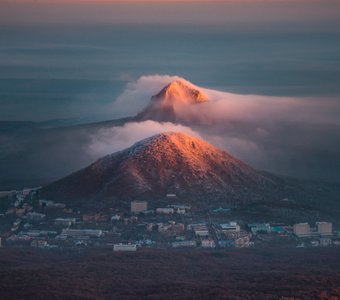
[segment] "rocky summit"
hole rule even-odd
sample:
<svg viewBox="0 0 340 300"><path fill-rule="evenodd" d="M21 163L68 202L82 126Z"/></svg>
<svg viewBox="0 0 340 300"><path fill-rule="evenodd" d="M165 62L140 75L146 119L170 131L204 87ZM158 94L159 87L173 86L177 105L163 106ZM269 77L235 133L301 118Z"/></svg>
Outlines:
<svg viewBox="0 0 340 300"><path fill-rule="evenodd" d="M146 120L169 121L173 122L180 121L180 117L178 113L179 110L185 109L186 106L201 104L210 100L208 98L200 89L189 82L182 80L175 80L163 88L160 92L155 95L151 97L151 100L148 106L141 112L136 116L136 120Z"/></svg>

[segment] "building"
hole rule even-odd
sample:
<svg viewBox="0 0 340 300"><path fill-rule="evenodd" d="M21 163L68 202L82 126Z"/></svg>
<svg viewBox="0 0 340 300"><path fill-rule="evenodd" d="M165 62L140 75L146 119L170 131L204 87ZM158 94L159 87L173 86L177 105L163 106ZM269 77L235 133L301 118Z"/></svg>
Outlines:
<svg viewBox="0 0 340 300"><path fill-rule="evenodd" d="M169 205L166 207L171 207L173 208L175 213L180 214L186 214L191 208L191 206L178 204L172 204L174 205Z"/></svg>
<svg viewBox="0 0 340 300"><path fill-rule="evenodd" d="M185 208L178 208L174 210L176 211L175 212L178 214L186 214L187 212Z"/></svg>
<svg viewBox="0 0 340 300"><path fill-rule="evenodd" d="M131 212L134 213L141 213L146 211L148 206L148 205L147 201L132 201L131 204Z"/></svg>
<svg viewBox="0 0 340 300"><path fill-rule="evenodd" d="M299 224L294 224L293 229L294 234L299 237L309 236L311 233L310 225L307 223L297 223Z"/></svg>
<svg viewBox="0 0 340 300"><path fill-rule="evenodd" d="M55 225L65 227L69 227L73 224L75 224L76 220L75 218L58 218L56 219L55 220Z"/></svg>
<svg viewBox="0 0 340 300"><path fill-rule="evenodd" d="M24 215L26 213L26 209L22 208L16 208L15 211L16 215L20 217Z"/></svg>
<svg viewBox="0 0 340 300"><path fill-rule="evenodd" d="M49 208L64 209L66 206L66 204L62 203L55 203L54 201L50 200L39 200L39 205L44 208L47 207L45 208Z"/></svg>
<svg viewBox="0 0 340 300"><path fill-rule="evenodd" d="M203 239L201 244L203 248L214 248L216 247L215 243L213 239Z"/></svg>
<svg viewBox="0 0 340 300"><path fill-rule="evenodd" d="M104 215L100 213L95 213L97 214L84 214L82 217L83 222L107 222L109 218L108 217L107 215Z"/></svg>
<svg viewBox="0 0 340 300"><path fill-rule="evenodd" d="M98 237L102 236L103 233L102 230L90 229L63 229L61 234L65 236L72 237L86 236L93 237Z"/></svg>
<svg viewBox="0 0 340 300"><path fill-rule="evenodd" d="M250 237L249 235L245 235L245 236L240 237L234 240L234 244L236 248L241 248L250 247L252 244L251 240L250 242Z"/></svg>
<svg viewBox="0 0 340 300"><path fill-rule="evenodd" d="M31 189L29 188L24 188L22 191L23 196L25 196L25 197L29 195L31 193Z"/></svg>
<svg viewBox="0 0 340 300"><path fill-rule="evenodd" d="M137 245L135 244L114 244L113 249L113 251L137 251Z"/></svg>
<svg viewBox="0 0 340 300"><path fill-rule="evenodd" d="M47 241L43 240L33 240L30 245L31 247L44 248L48 246L48 245Z"/></svg>
<svg viewBox="0 0 340 300"><path fill-rule="evenodd" d="M119 221L121 218L122 217L118 214L114 214L116 215L112 215L111 220L112 221Z"/></svg>
<svg viewBox="0 0 340 300"><path fill-rule="evenodd" d="M311 241L310 243L312 247L319 247L320 243L321 242L314 240L316 241Z"/></svg>
<svg viewBox="0 0 340 300"><path fill-rule="evenodd" d="M64 209L66 206L66 204L62 203L52 203L54 204L50 207L53 208L60 209Z"/></svg>
<svg viewBox="0 0 340 300"><path fill-rule="evenodd" d="M218 243L219 247L222 248L233 247L235 246L234 241L235 240L219 240Z"/></svg>
<svg viewBox="0 0 340 300"><path fill-rule="evenodd" d="M57 231L41 230L30 230L26 232L25 235L32 237L40 237L55 236L57 235ZM20 233L19 234L20 236Z"/></svg>
<svg viewBox="0 0 340 300"><path fill-rule="evenodd" d="M252 233L256 235L260 233L269 233L271 232L271 228L270 224L266 223L256 223L252 224L248 224L248 226L251 230Z"/></svg>
<svg viewBox="0 0 340 300"><path fill-rule="evenodd" d="M321 247L327 247L332 245L332 239L327 237L322 237L321 239L320 237L319 243Z"/></svg>
<svg viewBox="0 0 340 300"><path fill-rule="evenodd" d="M213 209L213 213L223 213L228 212L232 209L228 208L218 207L220 208Z"/></svg>
<svg viewBox="0 0 340 300"><path fill-rule="evenodd" d="M33 212L28 212L26 216L28 221L34 222L38 222L43 220L44 219L46 215L44 214Z"/></svg>
<svg viewBox="0 0 340 300"><path fill-rule="evenodd" d="M166 224L162 223L158 223L158 232L165 233L167 233L174 234L183 232L185 229L185 225L182 223L170 223ZM148 229L149 231L153 231L149 228Z"/></svg>
<svg viewBox="0 0 340 300"><path fill-rule="evenodd" d="M186 240L184 241L178 241L172 242L172 246L173 248L188 247L196 247L196 241L190 240Z"/></svg>
<svg viewBox="0 0 340 300"><path fill-rule="evenodd" d="M222 232L239 232L240 230L240 226L236 223L238 222L231 222L224 224L220 224L220 226L222 230Z"/></svg>
<svg viewBox="0 0 340 300"><path fill-rule="evenodd" d="M282 226L271 226L271 232L278 233L278 234L282 234L286 232L286 229Z"/></svg>
<svg viewBox="0 0 340 300"><path fill-rule="evenodd" d="M316 224L317 232L321 235L332 235L332 223L328 222L316 222Z"/></svg>
<svg viewBox="0 0 340 300"><path fill-rule="evenodd" d="M334 246L335 246L339 247L340 245L340 241L338 240L333 240L332 242Z"/></svg>
<svg viewBox="0 0 340 300"><path fill-rule="evenodd" d="M170 198L176 198L176 194L170 193L169 193L165 195L167 196L165 197Z"/></svg>
<svg viewBox="0 0 340 300"><path fill-rule="evenodd" d="M179 204L171 204L173 205L169 205L166 207L171 207L175 209L175 210L179 208L189 210L191 209L191 206L187 205Z"/></svg>
<svg viewBox="0 0 340 300"><path fill-rule="evenodd" d="M196 236L201 237L208 237L209 235L209 231L207 225L203 223L204 224L189 224L188 226L188 230L193 230Z"/></svg>
<svg viewBox="0 0 340 300"><path fill-rule="evenodd" d="M153 223L148 223L146 227L147 231L152 231L157 230L158 226L157 224Z"/></svg>
<svg viewBox="0 0 340 300"><path fill-rule="evenodd" d="M163 214L173 214L174 212L174 208L157 208L156 211L156 213Z"/></svg>

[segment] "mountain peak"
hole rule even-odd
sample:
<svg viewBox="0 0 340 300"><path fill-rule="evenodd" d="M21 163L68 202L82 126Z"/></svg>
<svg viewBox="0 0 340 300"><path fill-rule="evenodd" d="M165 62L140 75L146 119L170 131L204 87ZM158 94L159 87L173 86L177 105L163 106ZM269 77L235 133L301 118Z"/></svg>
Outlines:
<svg viewBox="0 0 340 300"><path fill-rule="evenodd" d="M179 151L183 154L187 155L187 157L194 157L200 155L204 152L207 153L212 151L216 151L217 148L205 141L201 139L182 132L174 132L170 131L154 135L139 142L130 148L134 152L138 152L138 149L147 150L150 154L150 151L154 152L154 160L160 155L166 155L170 158L171 154L174 150Z"/></svg>
<svg viewBox="0 0 340 300"><path fill-rule="evenodd" d="M170 132L165 132L158 134L146 139L148 145L149 144L165 144L172 145L182 149L182 150L188 147L188 148L192 149L205 148L205 149L210 148L215 148L214 146L203 140L197 137L192 136L183 132L179 132L169 131Z"/></svg>
<svg viewBox="0 0 340 300"><path fill-rule="evenodd" d="M178 112L184 109L185 110L187 106L200 104L208 101L208 98L205 93L195 86L189 82L183 79L184 80L175 80L171 82L155 95L151 97L151 101L147 107L135 117L138 120L146 120L169 121L174 122L179 121L183 121L179 115Z"/></svg>
<svg viewBox="0 0 340 300"><path fill-rule="evenodd" d="M54 199L67 199L78 202L86 201L90 205L98 206L98 202L110 207L112 199L133 199L146 198L152 201L163 198L167 193L172 192L189 201L204 208L216 202L235 200L242 202L260 199L272 192L276 186L272 181L241 161L224 151L199 138L180 132L165 132L145 139L122 151L103 157L91 165L42 189L42 195Z"/></svg>
<svg viewBox="0 0 340 300"><path fill-rule="evenodd" d="M196 103L201 103L207 101L208 97L201 91L196 87L190 83L183 80L174 80L166 86L158 93L150 98L154 101L165 101L163 102L172 101L176 101L193 104Z"/></svg>

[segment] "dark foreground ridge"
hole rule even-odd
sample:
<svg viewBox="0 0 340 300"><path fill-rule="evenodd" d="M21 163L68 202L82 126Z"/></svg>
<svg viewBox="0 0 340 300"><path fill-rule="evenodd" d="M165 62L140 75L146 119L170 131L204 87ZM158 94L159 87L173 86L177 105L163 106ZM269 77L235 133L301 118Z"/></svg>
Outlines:
<svg viewBox="0 0 340 300"><path fill-rule="evenodd" d="M24 299L28 300L51 299L97 299L123 299L127 300L140 299L279 299L340 299L340 257L336 248L314 249L241 249L224 252L212 251L176 251L148 250L132 253L114 253L110 250L86 250L57 252L22 248L2 248L0 252L0 285L1 299Z"/></svg>

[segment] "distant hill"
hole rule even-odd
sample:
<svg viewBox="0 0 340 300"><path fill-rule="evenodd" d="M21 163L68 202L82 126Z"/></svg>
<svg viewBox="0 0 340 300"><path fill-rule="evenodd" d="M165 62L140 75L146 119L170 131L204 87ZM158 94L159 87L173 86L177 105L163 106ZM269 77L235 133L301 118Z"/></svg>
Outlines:
<svg viewBox="0 0 340 300"><path fill-rule="evenodd" d="M161 199L169 192L175 193L182 199L186 199L195 205L207 206L222 202L229 203L234 201L245 203L263 200L275 195L281 188L281 184L257 171L228 153L217 148L201 139L182 133L169 132L153 136L139 142L127 149L104 157L87 167L62 179L44 187L41 194L51 199L66 199L76 202L101 201L115 197L121 199L129 199L144 198L152 200Z"/></svg>

